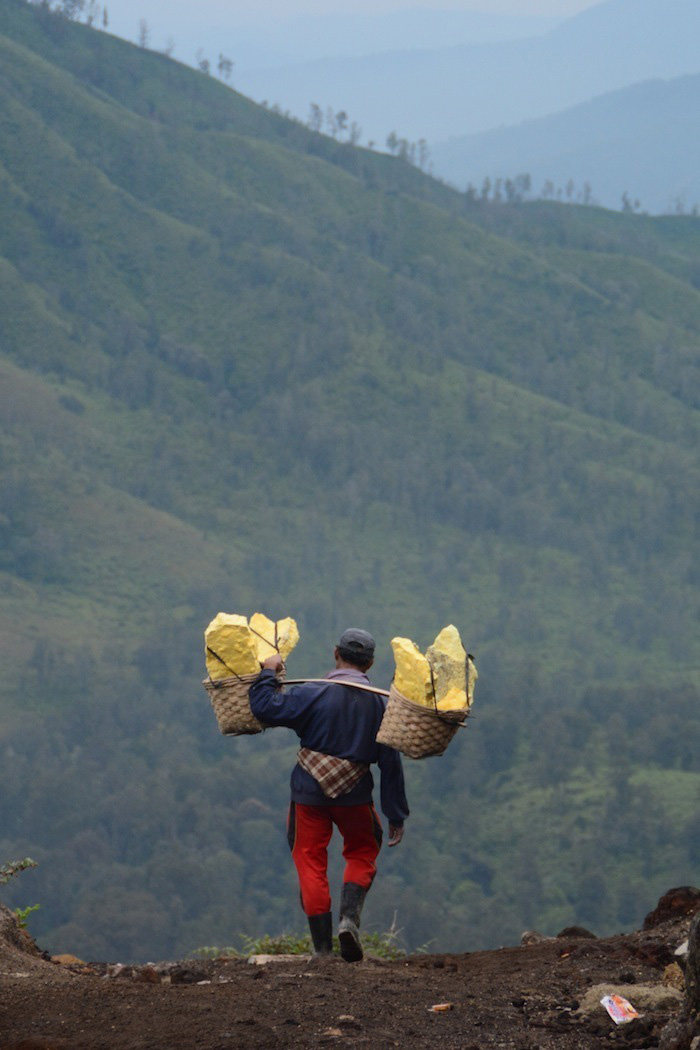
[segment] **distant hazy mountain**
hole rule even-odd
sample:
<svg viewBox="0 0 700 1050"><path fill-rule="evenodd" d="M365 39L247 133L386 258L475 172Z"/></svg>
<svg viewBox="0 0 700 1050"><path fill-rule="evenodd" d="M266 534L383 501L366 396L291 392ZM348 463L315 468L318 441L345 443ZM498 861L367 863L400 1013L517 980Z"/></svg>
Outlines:
<svg viewBox="0 0 700 1050"><path fill-rule="evenodd" d="M168 36L173 41L175 56L192 65L198 50L215 65L219 53L223 52L235 62L236 71L295 65L316 60L367 55L402 49L447 47L459 43L481 43L518 39L542 34L561 22L563 18L523 15L506 15L417 7L409 11L308 15L287 18L253 13L242 20L233 13L209 19L207 7L195 6L188 8L176 6L165 9L158 18L152 19L147 15L151 45L156 48L164 46ZM120 7L110 17L110 30L117 35L136 41L139 33L139 16Z"/></svg>
<svg viewBox="0 0 700 1050"><path fill-rule="evenodd" d="M554 27L562 19L519 15L504 15L452 10L437 11L423 8L407 11L395 11L372 14L361 13L310 15L282 20L253 20L237 28L232 46L238 70L303 63L317 59L369 55L404 49L445 47L460 43L482 43L517 39L539 35Z"/></svg>
<svg viewBox="0 0 700 1050"><path fill-rule="evenodd" d="M434 141L458 134L473 133L550 114L607 92L655 77L668 78L700 72L700 52L696 44L700 31L700 4L694 0L607 0L535 38L488 44L457 44L452 47L394 50L386 54L315 62L255 72L237 71L236 87L258 100L267 100L305 119L311 102L344 110L363 128L365 137L382 144L390 130L414 140L423 138Z"/></svg>
<svg viewBox="0 0 700 1050"><path fill-rule="evenodd" d="M668 81L650 81L603 96L550 117L481 134L465 136L434 145L431 150L435 172L462 189L470 182L480 187L485 177L512 177L522 172L531 174L533 192L539 196L548 181L564 191L564 198L581 199L587 181L594 201L619 209L624 193L652 214L673 211L700 203L700 143L694 131L700 109L700 76L688 76ZM565 191L570 179L574 186Z"/></svg>

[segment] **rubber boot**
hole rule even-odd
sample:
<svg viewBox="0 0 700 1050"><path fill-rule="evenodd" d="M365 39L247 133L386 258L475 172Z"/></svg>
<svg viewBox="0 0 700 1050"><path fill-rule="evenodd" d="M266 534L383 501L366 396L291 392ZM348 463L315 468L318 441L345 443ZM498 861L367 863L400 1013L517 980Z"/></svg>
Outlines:
<svg viewBox="0 0 700 1050"><path fill-rule="evenodd" d="M360 917L367 891L368 890L355 883L347 882L343 884L340 909L340 920L338 933L341 957L347 962L356 962L362 960L363 954L359 933Z"/></svg>
<svg viewBox="0 0 700 1050"><path fill-rule="evenodd" d="M311 934L312 942L314 951L314 955L327 955L332 954L333 949L332 936L333 927L332 920L332 912L307 917Z"/></svg>

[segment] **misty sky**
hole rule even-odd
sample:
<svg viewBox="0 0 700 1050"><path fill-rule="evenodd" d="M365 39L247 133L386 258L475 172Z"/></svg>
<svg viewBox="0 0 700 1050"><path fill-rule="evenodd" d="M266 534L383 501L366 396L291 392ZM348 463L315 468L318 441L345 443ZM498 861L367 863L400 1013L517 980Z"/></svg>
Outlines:
<svg viewBox="0 0 700 1050"><path fill-rule="evenodd" d="M113 0L108 4L111 28L122 36L126 28L137 27L141 19L145 19L156 29L171 21L190 20L194 12L200 24L242 25L274 16L285 19L306 15L378 14L419 8L438 11L470 11L490 14L570 16L596 4L602 0L258 0L253 9L249 0L201 0L193 7L191 0L170 0L166 7L161 0Z"/></svg>
<svg viewBox="0 0 700 1050"><path fill-rule="evenodd" d="M298 15L350 15L362 12L374 14L413 7L425 7L440 10L474 10L488 14L531 15L573 15L601 0L419 0L411 3L404 0L257 0L254 17L251 12L250 0L201 0L196 6L200 16L222 20L235 19L242 22L260 15L274 14L286 17ZM142 18L145 7L154 13L163 7L161 0L119 0L118 5L122 13L130 12L135 18ZM168 12L191 9L190 0L169 0Z"/></svg>
<svg viewBox="0 0 700 1050"><path fill-rule="evenodd" d="M569 16L592 6L601 0L413 0L335 0L257 0L252 15L250 0L202 0L195 6L200 18L220 22L235 21L239 23L254 20L261 15L275 14L282 17L291 17L308 14L339 14L376 13L416 8L470 11L498 14ZM137 21L143 17L156 19L159 14L184 14L192 10L191 0L170 0L165 10L161 0L116 0L110 6L113 14L121 20L128 18Z"/></svg>
<svg viewBox="0 0 700 1050"><path fill-rule="evenodd" d="M360 55L405 48L435 47L542 33L557 21L574 15L604 0L257 0L254 6L247 0L170 0L166 6L159 0L104 0L109 14L109 31L135 43L140 37L140 27L145 21L148 31L147 46L157 50L167 49L179 60L194 64L196 52L216 56L221 50L234 59L237 70L271 67L331 56Z"/></svg>

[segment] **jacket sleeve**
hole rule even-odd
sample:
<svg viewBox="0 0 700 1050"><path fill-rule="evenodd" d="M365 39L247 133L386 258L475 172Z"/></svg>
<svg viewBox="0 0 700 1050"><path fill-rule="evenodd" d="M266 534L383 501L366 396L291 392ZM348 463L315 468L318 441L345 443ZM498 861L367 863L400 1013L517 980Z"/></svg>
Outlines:
<svg viewBox="0 0 700 1050"><path fill-rule="evenodd" d="M406 799L404 777L400 753L396 750L380 743L378 747L378 764L381 776L380 794L382 811L391 824L401 826L409 815L409 807Z"/></svg>
<svg viewBox="0 0 700 1050"><path fill-rule="evenodd" d="M250 704L253 715L266 725L273 726L285 726L297 730L303 723L316 698L314 693L308 689L291 687L282 693L279 687L279 681L271 670L265 669L250 686L249 695Z"/></svg>

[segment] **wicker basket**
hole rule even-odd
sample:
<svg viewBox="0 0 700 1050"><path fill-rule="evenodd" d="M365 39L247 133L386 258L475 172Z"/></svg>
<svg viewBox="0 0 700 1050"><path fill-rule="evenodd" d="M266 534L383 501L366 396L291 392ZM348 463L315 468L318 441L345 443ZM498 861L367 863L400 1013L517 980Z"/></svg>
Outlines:
<svg viewBox="0 0 700 1050"><path fill-rule="evenodd" d="M385 713L376 738L377 742L394 748L410 758L418 759L443 754L458 728L465 723L466 714L465 710L453 711L439 711L414 702L403 695L392 684Z"/></svg>
<svg viewBox="0 0 700 1050"><path fill-rule="evenodd" d="M204 679L203 684L210 698L221 733L227 735L247 735L260 733L267 727L252 715L248 696L250 684L257 679L258 674L250 674L225 678L220 680Z"/></svg>

